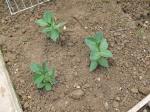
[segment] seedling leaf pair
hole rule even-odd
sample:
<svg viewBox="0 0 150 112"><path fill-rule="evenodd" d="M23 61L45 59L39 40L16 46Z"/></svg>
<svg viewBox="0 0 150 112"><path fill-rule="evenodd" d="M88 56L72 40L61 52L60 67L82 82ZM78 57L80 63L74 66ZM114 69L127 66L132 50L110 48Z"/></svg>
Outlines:
<svg viewBox="0 0 150 112"><path fill-rule="evenodd" d="M49 69L47 63L43 63L42 65L37 64L33 64L31 65L31 69L34 74L34 75L33 79L35 84L37 87L37 88L42 89L43 87L46 91L50 91L55 84L56 84L55 75L55 69L53 68Z"/></svg>
<svg viewBox="0 0 150 112"><path fill-rule="evenodd" d="M49 39L50 37L53 41L57 41L59 39L60 35L60 28L66 23L61 23L57 24L55 20L54 15L53 13L49 11L45 11L43 16L44 17L40 19L35 21L35 23L42 27L43 27L45 28L41 31L46 34Z"/></svg>
<svg viewBox="0 0 150 112"><path fill-rule="evenodd" d="M108 60L108 58L112 57L112 55L111 51L108 50L108 44L106 39L104 38L103 33L99 32L97 32L94 36L88 37L85 39L85 42L88 47L89 47L91 52L90 55L91 64L90 65L90 71L94 71L98 66L99 65L105 67L109 67Z"/></svg>

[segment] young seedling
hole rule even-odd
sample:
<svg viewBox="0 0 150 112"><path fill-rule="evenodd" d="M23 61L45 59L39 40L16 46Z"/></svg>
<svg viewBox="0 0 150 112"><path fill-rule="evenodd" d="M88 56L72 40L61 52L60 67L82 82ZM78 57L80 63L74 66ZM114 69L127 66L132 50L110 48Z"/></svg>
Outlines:
<svg viewBox="0 0 150 112"><path fill-rule="evenodd" d="M66 23L59 23L57 24L55 20L54 14L53 13L49 11L45 11L43 17L43 18L36 20L35 23L42 27L43 27L45 28L41 31L46 34L48 38L50 38L54 41L56 42L59 38L60 36L60 28Z"/></svg>
<svg viewBox="0 0 150 112"><path fill-rule="evenodd" d="M44 90L48 91L52 90L52 87L56 84L55 73L55 69L53 68L49 69L48 66L48 65L47 63L43 63L42 65L37 64L33 64L31 65L31 69L34 74L34 78L33 79L34 83L37 87L39 89L46 89Z"/></svg>
<svg viewBox="0 0 150 112"><path fill-rule="evenodd" d="M90 53L90 62L91 60L90 67L90 71L94 71L98 66L99 65L103 67L109 67L108 60L108 58L112 57L112 55L111 51L108 50L108 44L106 39L104 38L103 33L99 32L98 32L93 36L87 37L85 40L86 45L89 47L91 52Z"/></svg>

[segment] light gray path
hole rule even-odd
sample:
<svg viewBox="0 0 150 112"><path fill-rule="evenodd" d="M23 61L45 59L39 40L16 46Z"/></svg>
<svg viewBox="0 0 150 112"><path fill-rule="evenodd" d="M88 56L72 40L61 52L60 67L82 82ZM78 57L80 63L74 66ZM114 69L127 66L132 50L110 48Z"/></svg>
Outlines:
<svg viewBox="0 0 150 112"><path fill-rule="evenodd" d="M5 66L5 63L4 63L1 51L0 52L0 112L23 112L19 104L14 90L11 84L12 84L10 80L8 72Z"/></svg>

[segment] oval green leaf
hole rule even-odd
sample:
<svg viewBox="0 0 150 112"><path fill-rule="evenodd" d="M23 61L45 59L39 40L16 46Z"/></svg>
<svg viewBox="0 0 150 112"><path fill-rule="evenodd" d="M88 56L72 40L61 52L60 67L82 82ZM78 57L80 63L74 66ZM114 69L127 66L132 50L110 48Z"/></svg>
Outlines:
<svg viewBox="0 0 150 112"><path fill-rule="evenodd" d="M99 49L94 38L90 37L87 37L85 40L86 45L89 47L91 51L99 51Z"/></svg>
<svg viewBox="0 0 150 112"><path fill-rule="evenodd" d="M108 45L107 40L103 38L100 45L100 50L104 50L108 49Z"/></svg>
<svg viewBox="0 0 150 112"><path fill-rule="evenodd" d="M43 27L48 25L48 23L42 19L38 19L40 20L36 20L35 23L38 25Z"/></svg>
<svg viewBox="0 0 150 112"><path fill-rule="evenodd" d="M54 14L53 13L49 11L45 11L43 17L43 18L47 23L51 24L52 22L52 18L53 20Z"/></svg>
<svg viewBox="0 0 150 112"><path fill-rule="evenodd" d="M98 32L95 34L95 38L98 43L99 44L102 40L104 37L103 38L103 33L102 32Z"/></svg>
<svg viewBox="0 0 150 112"><path fill-rule="evenodd" d="M40 84L44 79L44 75L40 75L42 76L37 77L34 81L35 84Z"/></svg>
<svg viewBox="0 0 150 112"><path fill-rule="evenodd" d="M101 58L99 61L99 65L101 65L103 67L109 67L108 60L105 58Z"/></svg>
<svg viewBox="0 0 150 112"><path fill-rule="evenodd" d="M45 85L45 89L46 91L50 91L52 88L51 84L50 83L46 83Z"/></svg>
<svg viewBox="0 0 150 112"><path fill-rule="evenodd" d="M100 60L98 59L102 56L100 56L100 52L93 52L93 50L90 54L90 60Z"/></svg>
<svg viewBox="0 0 150 112"><path fill-rule="evenodd" d="M101 50L100 54L103 58L104 57L108 58L113 56L111 52L112 51L106 50L102 51Z"/></svg>
<svg viewBox="0 0 150 112"><path fill-rule="evenodd" d="M51 37L51 38L53 41L57 41L60 35L59 31L55 29L52 29L50 33Z"/></svg>
<svg viewBox="0 0 150 112"><path fill-rule="evenodd" d="M98 65L97 61L91 61L90 68L90 72L95 70L96 69Z"/></svg>

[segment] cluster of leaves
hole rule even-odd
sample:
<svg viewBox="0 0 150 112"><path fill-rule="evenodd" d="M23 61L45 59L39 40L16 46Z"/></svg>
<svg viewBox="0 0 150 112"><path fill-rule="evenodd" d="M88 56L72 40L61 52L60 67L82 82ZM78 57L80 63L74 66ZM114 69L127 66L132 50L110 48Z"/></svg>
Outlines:
<svg viewBox="0 0 150 112"><path fill-rule="evenodd" d="M108 43L106 39L104 38L103 33L99 32L97 32L94 36L90 36L85 39L86 46L87 45L90 49L90 62L91 60L90 67L90 71L94 71L99 65L105 67L109 67L108 60L108 58L112 57L112 55L111 51L108 50ZM34 76L33 80L38 89L45 89L46 91L50 91L56 83L55 74L55 69L53 68L49 69L47 63L43 63L42 65L38 64L33 64L31 65L31 69L34 74ZM46 35L54 41L56 42L59 39L60 35L60 28L66 23L61 23L57 24L55 20L54 15L52 12L48 11L46 11L41 19L36 20L36 23L40 26L45 28L41 31L47 34Z"/></svg>
<svg viewBox="0 0 150 112"><path fill-rule="evenodd" d="M47 91L53 90L52 89L52 87L56 84L55 73L55 69L53 68L49 69L48 66L48 64L46 63L41 64L43 65L37 64L33 64L31 65L31 69L34 74L33 82L34 80L34 82L37 87L37 88L42 89L42 88L46 90Z"/></svg>
<svg viewBox="0 0 150 112"><path fill-rule="evenodd" d="M108 60L108 58L112 57L112 55L111 51L108 50L108 44L106 39L104 38L103 33L99 32L98 32L93 36L87 37L85 40L86 45L89 47L91 52L90 53L90 58L91 62L90 67L90 71L94 71L97 67L99 65L105 67L109 67Z"/></svg>
<svg viewBox="0 0 150 112"><path fill-rule="evenodd" d="M42 27L46 27L41 31L46 34L48 38L50 38L54 41L56 42L59 38L60 36L60 28L66 23L59 23L57 24L55 20L54 15L53 13L49 11L45 11L43 17L43 18L36 20L35 23Z"/></svg>

